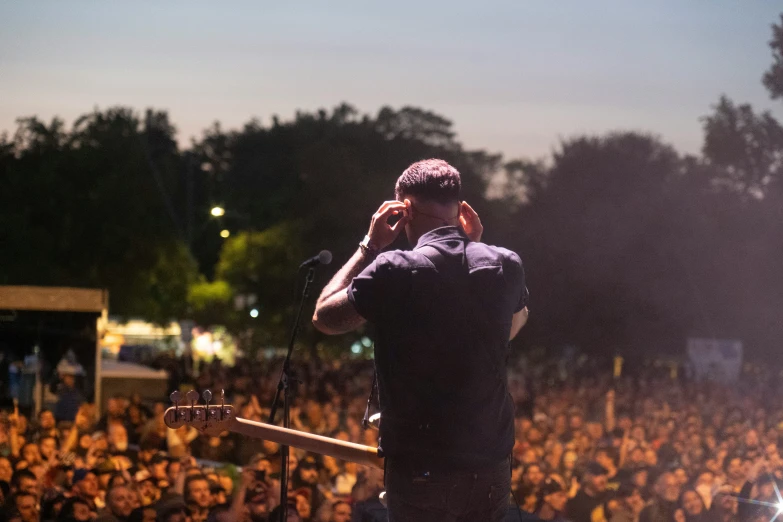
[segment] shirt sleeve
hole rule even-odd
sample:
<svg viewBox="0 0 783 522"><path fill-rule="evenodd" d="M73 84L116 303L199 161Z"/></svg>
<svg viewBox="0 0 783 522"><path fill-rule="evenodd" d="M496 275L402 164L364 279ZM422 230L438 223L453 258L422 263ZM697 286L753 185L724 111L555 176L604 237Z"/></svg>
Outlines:
<svg viewBox="0 0 783 522"><path fill-rule="evenodd" d="M526 286L523 286L519 301L516 308L515 313L520 311L528 305L529 299L529 292Z"/></svg>
<svg viewBox="0 0 783 522"><path fill-rule="evenodd" d="M387 291L389 276L389 267L380 256L351 281L347 289L348 300L352 303L358 314L371 323L377 323L381 317L382 303L388 299Z"/></svg>
<svg viewBox="0 0 783 522"><path fill-rule="evenodd" d="M521 259L517 254L512 252L510 260L514 268L513 272L516 276L514 279L514 284L518 290L519 296L514 312L517 313L527 306L529 302L529 292L526 283L524 270Z"/></svg>

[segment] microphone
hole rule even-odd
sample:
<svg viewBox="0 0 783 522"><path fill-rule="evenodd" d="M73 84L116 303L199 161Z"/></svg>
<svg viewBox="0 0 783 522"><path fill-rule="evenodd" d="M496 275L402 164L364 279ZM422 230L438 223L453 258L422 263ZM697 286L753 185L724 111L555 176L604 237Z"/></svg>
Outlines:
<svg viewBox="0 0 783 522"><path fill-rule="evenodd" d="M327 250L322 250L319 254L307 260L300 265L300 268L305 267L313 267L319 265L327 265L331 263L332 259L332 253Z"/></svg>

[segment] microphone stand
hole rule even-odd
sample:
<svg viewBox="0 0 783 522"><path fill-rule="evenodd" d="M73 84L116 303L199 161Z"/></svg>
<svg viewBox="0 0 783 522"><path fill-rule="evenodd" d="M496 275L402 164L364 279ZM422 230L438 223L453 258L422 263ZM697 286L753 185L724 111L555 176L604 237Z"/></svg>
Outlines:
<svg viewBox="0 0 783 522"><path fill-rule="evenodd" d="M293 376L291 372L290 363L296 337L304 305L309 293L309 285L313 282L315 269L312 265L308 270L304 287L295 319L287 351L269 418L269 423L273 424L281 392L283 393L283 427L290 428L290 408L291 404L290 391L290 386ZM280 482L281 522L287 522L287 503L289 462L289 446L281 444L281 475Z"/></svg>

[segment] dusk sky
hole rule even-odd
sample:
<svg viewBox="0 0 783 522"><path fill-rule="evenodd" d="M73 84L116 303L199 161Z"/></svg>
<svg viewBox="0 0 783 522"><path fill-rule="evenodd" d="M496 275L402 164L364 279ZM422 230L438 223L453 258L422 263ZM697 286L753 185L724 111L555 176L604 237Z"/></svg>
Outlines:
<svg viewBox="0 0 783 522"><path fill-rule="evenodd" d="M703 139L699 118L709 113L721 94L783 116L783 102L770 100L760 78L771 63L770 25L779 21L783 3L772 1L657 0L650 2L558 0L491 2L395 2L123 1L4 1L0 5L0 131L14 131L16 117L36 115L46 120L56 115L71 123L79 114L116 105L168 110L183 146L217 119L226 128L237 128L254 116L267 125L274 113L287 120L298 109L310 111L347 102L372 115L383 105L412 105L435 111L453 121L460 140L468 148L503 152L507 158L547 156L561 137L612 130L645 130L659 135L683 152L698 152Z"/></svg>

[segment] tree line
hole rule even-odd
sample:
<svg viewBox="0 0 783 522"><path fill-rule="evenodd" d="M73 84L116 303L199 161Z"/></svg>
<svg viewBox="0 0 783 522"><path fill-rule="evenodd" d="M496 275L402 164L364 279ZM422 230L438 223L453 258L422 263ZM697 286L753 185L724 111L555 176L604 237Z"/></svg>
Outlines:
<svg viewBox="0 0 783 522"><path fill-rule="evenodd" d="M783 126L770 114L723 96L703 119L704 140L700 156L681 154L659 137L633 131L565 138L548 158L505 160L500 154L464 148L446 117L418 107L383 108L376 114L361 114L346 102L330 110L297 113L292 120L250 121L238 130L225 130L217 122L183 150L177 145L175 128L165 111L116 107L87 113L68 127L59 119L20 118L15 133L0 138L0 284L72 285L109 288L112 314L158 321L191 318L203 324L224 323L254 346L279 345L285 341L293 308L299 262L327 247L340 265L354 251L379 203L393 197L393 181L411 162L430 157L441 157L456 166L463 176L464 198L477 209L485 225L485 241L519 251L525 265L531 297L531 320L518 341L518 346L576 345L596 353L654 353L682 351L687 336L740 338L757 357L773 354L783 336ZM783 98L783 15L770 43L774 60L762 80L772 98ZM333 272L334 266L320 270L314 295ZM305 342L327 342L306 326ZM215 205L225 209L223 217L209 214ZM257 319L248 316L249 305L260 311ZM236 296L255 296L243 303ZM351 342L350 336L330 342Z"/></svg>

